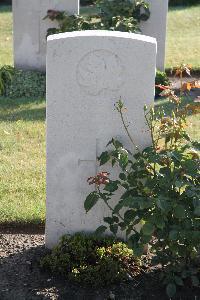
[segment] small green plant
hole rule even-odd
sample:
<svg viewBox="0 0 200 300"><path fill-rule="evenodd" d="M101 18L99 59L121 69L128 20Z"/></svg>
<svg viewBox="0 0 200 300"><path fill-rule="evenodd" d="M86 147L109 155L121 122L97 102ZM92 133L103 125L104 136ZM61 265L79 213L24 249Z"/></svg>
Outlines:
<svg viewBox="0 0 200 300"><path fill-rule="evenodd" d="M125 107L121 100L116 103L116 108L132 145L132 149L126 149L120 141L114 138L108 143L110 149L102 153L99 158L100 166L110 162L112 167L118 166L121 170L116 180L110 180L108 172L102 172L88 179L89 184L95 184L95 190L89 194L84 203L86 212L90 211L98 201L103 201L111 212L111 217L105 216L104 221L106 225L101 226L96 230L103 233L108 227L115 236L119 230L125 232L128 243L136 255L141 256L145 245L149 244L150 251L153 255L152 263L161 265L161 278L166 287L166 291L169 297L173 297L176 292L176 287L186 285L199 286L199 262L198 264L200 245L200 158L199 154L200 143L191 140L186 131L186 115L200 112L200 103L195 103L182 107L182 95L193 86L198 87L198 81L185 84L181 81L180 98L168 87L163 86L161 96L168 97L173 106L171 113L167 115L163 107L157 110L144 108L145 119L152 139L152 145L140 151L133 139L124 117ZM188 66L182 64L176 71L176 75L182 79L184 71L188 72ZM123 192L118 202L112 206L111 200L118 190ZM142 229L136 230L136 225Z"/></svg>
<svg viewBox="0 0 200 300"><path fill-rule="evenodd" d="M169 78L168 78L166 73L158 70L156 72L155 85L156 83L155 93L155 97L158 97L162 91L162 90L159 86L159 85L164 86L168 86L170 85L170 81Z"/></svg>
<svg viewBox="0 0 200 300"><path fill-rule="evenodd" d="M27 98L44 97L46 92L46 78L45 74L42 73L37 71L27 71L15 69L11 67L10 67L12 71L12 80L9 79L11 78L7 78L4 82L4 88L3 95L10 98L16 98L25 97Z"/></svg>
<svg viewBox="0 0 200 300"><path fill-rule="evenodd" d="M133 1L128 0L124 1L120 0L113 0L109 1L101 0L96 1L100 11L98 15L83 16L79 15L69 15L67 12L63 11L48 10L47 15L44 19L48 18L53 21L56 20L58 24L58 28L48 28L47 35L64 32L76 31L87 30L110 30L114 31L135 32L139 32L140 30L139 24L141 20L145 21L149 18L150 14L149 8L148 4L144 1Z"/></svg>
<svg viewBox="0 0 200 300"><path fill-rule="evenodd" d="M125 280L130 276L136 276L141 272L140 260L133 255L133 250L129 249L124 243L112 237L101 237L93 235L89 235L78 233L72 236L68 235L62 237L58 245L53 249L51 254L44 257L41 261L41 268L50 269L51 271L65 276L70 280L77 282L83 285L101 286L105 286Z"/></svg>
<svg viewBox="0 0 200 300"><path fill-rule="evenodd" d="M14 72L14 68L10 66L4 65L6 66L1 67L0 70L0 95L3 95L5 91L6 87L7 82L8 83L11 83L13 76Z"/></svg>

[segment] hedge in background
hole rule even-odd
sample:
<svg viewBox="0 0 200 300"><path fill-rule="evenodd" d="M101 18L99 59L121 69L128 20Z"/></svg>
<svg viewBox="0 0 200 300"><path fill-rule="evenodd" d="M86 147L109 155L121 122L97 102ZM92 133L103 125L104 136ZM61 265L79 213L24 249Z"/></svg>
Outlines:
<svg viewBox="0 0 200 300"><path fill-rule="evenodd" d="M44 97L46 92L46 78L45 74L37 71L26 71L15 69L14 68L13 76L11 81L7 81L5 87L4 96L11 98L29 97L33 98L37 98Z"/></svg>
<svg viewBox="0 0 200 300"><path fill-rule="evenodd" d="M46 91L46 74L36 71L29 71L19 70L14 68L10 66L3 66L0 70L0 75L3 74L4 69L8 70L11 74L8 76L3 76L1 81L1 75L0 78L0 83L2 83L3 87L1 92L3 96L11 98L19 98L23 97L30 98L40 98L45 97ZM165 72L160 72L162 71L157 70L156 74L155 83L157 85L169 85L170 82ZM157 98L161 91L157 86L155 94Z"/></svg>

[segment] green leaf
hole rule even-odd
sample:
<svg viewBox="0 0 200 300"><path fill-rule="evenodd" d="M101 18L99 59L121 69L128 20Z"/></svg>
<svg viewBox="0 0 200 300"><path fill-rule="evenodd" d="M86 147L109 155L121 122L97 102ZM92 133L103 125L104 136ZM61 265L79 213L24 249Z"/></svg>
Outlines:
<svg viewBox="0 0 200 300"><path fill-rule="evenodd" d="M110 230L115 236L117 233L118 229L118 225L116 224L112 225L110 225Z"/></svg>
<svg viewBox="0 0 200 300"><path fill-rule="evenodd" d="M185 218L185 209L183 205L177 205L174 210L174 216L177 218L181 219Z"/></svg>
<svg viewBox="0 0 200 300"><path fill-rule="evenodd" d="M170 203L168 198L164 197L160 198L157 199L157 204L158 208L160 208L164 213L168 213L171 209L171 203Z"/></svg>
<svg viewBox="0 0 200 300"><path fill-rule="evenodd" d="M144 235L152 235L155 229L154 225L150 223L145 223L143 227L142 226L142 231Z"/></svg>
<svg viewBox="0 0 200 300"><path fill-rule="evenodd" d="M114 222L113 218L109 217L104 217L104 222L108 223L109 224L113 224Z"/></svg>
<svg viewBox="0 0 200 300"><path fill-rule="evenodd" d="M123 208L123 200L120 200L114 208L113 213L116 214Z"/></svg>
<svg viewBox="0 0 200 300"><path fill-rule="evenodd" d="M84 203L84 207L87 213L88 212L89 212L93 206L97 203L98 199L100 198L97 192L93 192L89 194L86 199Z"/></svg>
<svg viewBox="0 0 200 300"><path fill-rule="evenodd" d="M118 188L118 181L110 181L110 182L106 184L104 190L110 192L111 193L115 192Z"/></svg>
<svg viewBox="0 0 200 300"><path fill-rule="evenodd" d="M165 225L165 221L163 220L163 216L155 216L154 223L157 228L162 229L163 229Z"/></svg>
<svg viewBox="0 0 200 300"><path fill-rule="evenodd" d="M124 181L125 179L126 181L126 175L124 173L120 173L119 176L120 179Z"/></svg>
<svg viewBox="0 0 200 300"><path fill-rule="evenodd" d="M123 144L117 140L113 139L113 145L114 145L116 149L121 148L123 148Z"/></svg>
<svg viewBox="0 0 200 300"><path fill-rule="evenodd" d="M124 231L125 230L127 226L124 222L120 222L119 225L122 231Z"/></svg>
<svg viewBox="0 0 200 300"><path fill-rule="evenodd" d="M96 235L101 235L106 231L107 227L103 225L102 225L98 227L95 232Z"/></svg>
<svg viewBox="0 0 200 300"><path fill-rule="evenodd" d="M200 216L200 206L199 206L195 208L194 213L196 216Z"/></svg>
<svg viewBox="0 0 200 300"><path fill-rule="evenodd" d="M174 296L176 293L176 285L173 283L169 283L166 288L166 292L167 294L170 298Z"/></svg>
<svg viewBox="0 0 200 300"><path fill-rule="evenodd" d="M132 210L127 210L124 215L124 221L127 223L131 223L129 222L134 221L135 218L137 214L138 213Z"/></svg>
<svg viewBox="0 0 200 300"><path fill-rule="evenodd" d="M131 196L127 196L129 197L123 198L122 203L120 200L122 207L131 207L133 204L133 197Z"/></svg>
<svg viewBox="0 0 200 300"><path fill-rule="evenodd" d="M198 287L200 283L198 277L196 276L191 276L192 285L196 287Z"/></svg>
<svg viewBox="0 0 200 300"><path fill-rule="evenodd" d="M125 168L127 166L129 158L128 159L128 154L126 153L121 153L119 157L119 164L121 168Z"/></svg>
<svg viewBox="0 0 200 300"><path fill-rule="evenodd" d="M169 239L174 241L177 240L178 236L178 231L176 230L171 230L169 233Z"/></svg>
<svg viewBox="0 0 200 300"><path fill-rule="evenodd" d="M182 278L178 276L175 276L174 279L176 284L180 286L184 286L184 284Z"/></svg>
<svg viewBox="0 0 200 300"><path fill-rule="evenodd" d="M106 151L102 153L98 159L100 162L100 166L106 164L110 159L110 153L109 155L108 151Z"/></svg>
<svg viewBox="0 0 200 300"><path fill-rule="evenodd" d="M135 256L139 257L143 254L144 250L144 245L140 245L133 247L133 251Z"/></svg>

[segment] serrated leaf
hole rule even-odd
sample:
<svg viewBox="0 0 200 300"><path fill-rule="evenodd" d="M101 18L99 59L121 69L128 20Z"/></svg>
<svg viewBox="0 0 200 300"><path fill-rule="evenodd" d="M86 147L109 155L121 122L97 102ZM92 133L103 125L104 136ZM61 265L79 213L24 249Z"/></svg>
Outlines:
<svg viewBox="0 0 200 300"><path fill-rule="evenodd" d="M136 216L137 215L135 211L131 210L129 210L125 212L124 217L124 221L130 223L132 220L133 222Z"/></svg>
<svg viewBox="0 0 200 300"><path fill-rule="evenodd" d="M95 232L96 235L101 235L106 231L107 227L103 225L102 225L98 227Z"/></svg>
<svg viewBox="0 0 200 300"><path fill-rule="evenodd" d="M174 296L176 293L176 285L173 283L169 283L166 288L166 292L167 294L170 298Z"/></svg>
<svg viewBox="0 0 200 300"><path fill-rule="evenodd" d="M97 202L99 200L99 196L97 192L93 192L89 194L86 199L84 203L84 207L87 213L88 212L92 209L92 208Z"/></svg>

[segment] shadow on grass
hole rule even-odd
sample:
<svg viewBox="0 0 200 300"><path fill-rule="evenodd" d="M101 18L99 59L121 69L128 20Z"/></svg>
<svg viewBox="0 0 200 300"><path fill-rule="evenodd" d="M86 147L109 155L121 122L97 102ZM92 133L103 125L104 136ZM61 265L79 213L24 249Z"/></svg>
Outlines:
<svg viewBox="0 0 200 300"><path fill-rule="evenodd" d="M37 108L33 109L29 108L31 109L20 110L22 111L13 112L6 114L1 114L0 112L0 121L4 121L15 122L19 120L30 121L44 121L45 119L46 113L46 109L44 108Z"/></svg>
<svg viewBox="0 0 200 300"><path fill-rule="evenodd" d="M1 4L0 2L0 14L3 13L7 12L11 12L12 10L12 6L11 5Z"/></svg>
<svg viewBox="0 0 200 300"><path fill-rule="evenodd" d="M0 109L8 109L17 108L23 105L32 104L40 104L45 102L45 99L43 98L30 98L24 97L13 99L6 97L0 96Z"/></svg>
<svg viewBox="0 0 200 300"><path fill-rule="evenodd" d="M45 104L45 100L43 99L22 98L18 99L11 99L3 97L0 97L0 121L5 121L14 122L18 120L33 121L44 121L46 116L46 107L42 107L36 108L30 106L34 105L40 105Z"/></svg>
<svg viewBox="0 0 200 300"><path fill-rule="evenodd" d="M169 11L182 11L187 10L193 7L199 6L200 4L199 0L196 0L196 3L184 5L173 6L169 6Z"/></svg>

